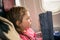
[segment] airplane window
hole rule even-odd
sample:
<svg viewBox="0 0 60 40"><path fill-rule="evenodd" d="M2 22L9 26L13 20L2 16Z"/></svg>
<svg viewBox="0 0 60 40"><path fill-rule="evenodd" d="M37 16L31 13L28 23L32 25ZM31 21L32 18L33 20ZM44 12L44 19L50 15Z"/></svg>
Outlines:
<svg viewBox="0 0 60 40"><path fill-rule="evenodd" d="M20 0L15 0L16 6L21 6Z"/></svg>
<svg viewBox="0 0 60 40"><path fill-rule="evenodd" d="M53 15L58 14L57 12L59 12L60 14L60 0L42 0L42 8L46 11L52 11L53 13Z"/></svg>

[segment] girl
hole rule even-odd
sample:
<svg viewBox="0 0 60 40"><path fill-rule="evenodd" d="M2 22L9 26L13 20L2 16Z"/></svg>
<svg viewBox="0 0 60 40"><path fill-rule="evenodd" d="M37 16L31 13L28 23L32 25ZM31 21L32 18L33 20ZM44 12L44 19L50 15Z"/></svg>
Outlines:
<svg viewBox="0 0 60 40"><path fill-rule="evenodd" d="M36 40L36 36L35 32L31 29L30 24L31 26L31 20L29 12L23 7L14 7L10 9L7 13L7 18L14 24L15 28L19 34L22 39L23 40Z"/></svg>

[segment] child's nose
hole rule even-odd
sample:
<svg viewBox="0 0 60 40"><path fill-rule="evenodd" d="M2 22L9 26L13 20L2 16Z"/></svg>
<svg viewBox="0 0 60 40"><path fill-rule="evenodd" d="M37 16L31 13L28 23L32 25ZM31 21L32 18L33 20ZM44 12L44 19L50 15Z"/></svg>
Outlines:
<svg viewBox="0 0 60 40"><path fill-rule="evenodd" d="M32 19L30 17L30 22L32 22Z"/></svg>
<svg viewBox="0 0 60 40"><path fill-rule="evenodd" d="M27 21L31 24L32 19L30 19Z"/></svg>

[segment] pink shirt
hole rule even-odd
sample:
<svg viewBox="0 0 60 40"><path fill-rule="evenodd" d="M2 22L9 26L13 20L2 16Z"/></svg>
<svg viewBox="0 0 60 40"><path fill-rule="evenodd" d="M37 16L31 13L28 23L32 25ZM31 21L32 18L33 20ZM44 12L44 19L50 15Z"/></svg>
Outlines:
<svg viewBox="0 0 60 40"><path fill-rule="evenodd" d="M34 31L30 28L29 27L26 31L26 32L23 33L27 35L31 38L31 40L42 40L42 38L36 38L36 35ZM28 37L24 35L20 34L20 36L22 39L23 40L30 40Z"/></svg>

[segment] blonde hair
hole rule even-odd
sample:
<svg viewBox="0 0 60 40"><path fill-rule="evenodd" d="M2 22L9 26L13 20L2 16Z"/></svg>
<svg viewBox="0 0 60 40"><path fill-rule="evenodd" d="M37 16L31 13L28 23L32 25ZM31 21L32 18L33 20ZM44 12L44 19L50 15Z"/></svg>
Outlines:
<svg viewBox="0 0 60 40"><path fill-rule="evenodd" d="M16 22L18 19L21 24L23 19L23 18L27 11L24 7L14 7L12 8L8 11L6 12L7 16L6 14L7 19L11 21L14 25L16 30L19 32L19 30L17 29L19 29L16 23ZM21 27L20 30L21 32Z"/></svg>

